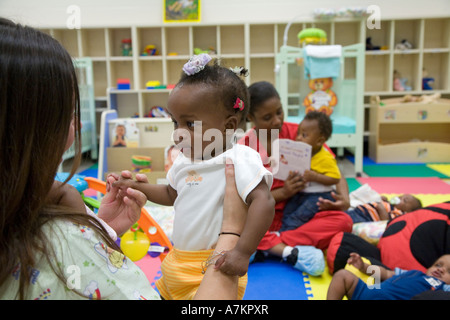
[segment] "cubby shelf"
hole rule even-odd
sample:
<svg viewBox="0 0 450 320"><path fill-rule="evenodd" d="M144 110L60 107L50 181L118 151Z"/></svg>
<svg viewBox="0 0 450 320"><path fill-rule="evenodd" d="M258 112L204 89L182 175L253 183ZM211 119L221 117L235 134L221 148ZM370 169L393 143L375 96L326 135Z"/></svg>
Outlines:
<svg viewBox="0 0 450 320"><path fill-rule="evenodd" d="M95 94L99 110L112 107L117 108L120 118L133 116L144 117L150 108L155 105L164 106L170 90L146 90L146 81L158 81L163 85L175 84L180 76L182 66L194 52L194 48L213 51L212 57L219 57L224 65L232 67L238 65L247 67L251 73L245 80L247 84L263 80L275 83L275 56L285 41L284 36L287 22L253 23L211 25L205 24L169 24L142 26L91 28L71 30L65 28L44 30L60 41L74 58L83 57L91 57L93 62ZM366 50L365 69L365 84L364 93L366 100L373 95L393 96L407 94L422 94L439 92L445 95L450 94L450 17L441 18L382 20L380 29L367 29L365 19L337 19L326 21L295 22L291 24L287 34L287 46L298 46L297 33L305 28L313 26L327 31L329 44L340 44L344 46L364 42L370 36L372 44L385 50ZM394 91L393 86L393 76L394 70L398 71L411 87L411 91ZM424 75L424 68L434 80L431 91L422 91L422 79ZM131 90L115 90L117 78L129 78ZM132 39L132 52L130 56L123 56L121 45L123 39ZM404 50L396 49L396 45L404 39L411 43L413 48ZM157 50L155 55L141 56L147 45L154 45Z"/></svg>

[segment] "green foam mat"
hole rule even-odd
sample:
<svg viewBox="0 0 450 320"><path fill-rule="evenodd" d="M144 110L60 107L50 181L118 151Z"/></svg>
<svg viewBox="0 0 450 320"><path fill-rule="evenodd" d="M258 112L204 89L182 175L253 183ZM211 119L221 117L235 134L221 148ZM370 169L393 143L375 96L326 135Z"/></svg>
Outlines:
<svg viewBox="0 0 450 320"><path fill-rule="evenodd" d="M359 188L362 184L355 178L346 178L349 190L349 193Z"/></svg>
<svg viewBox="0 0 450 320"><path fill-rule="evenodd" d="M425 164L412 164L390 165L383 164L379 165L364 165L363 170L364 173L371 177L431 177L446 178L446 175L429 167Z"/></svg>

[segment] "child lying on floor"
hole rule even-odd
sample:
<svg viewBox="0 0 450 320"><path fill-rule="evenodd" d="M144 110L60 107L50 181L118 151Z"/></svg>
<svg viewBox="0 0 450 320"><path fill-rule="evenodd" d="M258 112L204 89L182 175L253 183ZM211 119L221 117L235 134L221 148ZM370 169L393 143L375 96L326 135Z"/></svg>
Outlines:
<svg viewBox="0 0 450 320"><path fill-rule="evenodd" d="M421 293L431 290L439 290L450 291L450 253L442 256L425 272L414 270L407 271L397 268L393 271L380 266L373 266L370 269L368 264L364 263L360 256L355 253L351 253L348 262L360 271L367 274L374 276L378 275L378 281L383 281L372 287L369 287L359 278L348 270L342 269L335 273L329 287L327 295L327 300L340 300L346 295L348 299L355 300L408 300Z"/></svg>
<svg viewBox="0 0 450 320"><path fill-rule="evenodd" d="M410 194L404 194L399 197L395 198L390 201L385 197L381 195L381 201L377 202L374 201L361 204L346 211L352 219L353 223L370 222L384 220L390 220L402 214L422 208L422 204L419 199Z"/></svg>

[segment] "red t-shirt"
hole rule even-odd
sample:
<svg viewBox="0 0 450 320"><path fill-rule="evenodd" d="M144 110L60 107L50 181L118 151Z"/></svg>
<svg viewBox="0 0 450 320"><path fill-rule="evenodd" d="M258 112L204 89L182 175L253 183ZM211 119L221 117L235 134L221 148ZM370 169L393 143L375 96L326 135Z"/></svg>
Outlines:
<svg viewBox="0 0 450 320"><path fill-rule="evenodd" d="M246 145L252 148L257 151L260 155L264 165L269 171L272 171L270 164L269 158L266 150L259 140L254 129L247 132L238 142L240 144ZM279 139L286 139L295 140L298 130L298 124L294 123L284 122L281 129L279 133ZM276 203L275 208L275 216L269 231L278 231L281 226L281 221L284 207L287 201L285 200L280 202ZM273 179L271 190L283 187L285 181L277 179ZM330 150L328 146L324 145L324 147L334 155L334 153Z"/></svg>

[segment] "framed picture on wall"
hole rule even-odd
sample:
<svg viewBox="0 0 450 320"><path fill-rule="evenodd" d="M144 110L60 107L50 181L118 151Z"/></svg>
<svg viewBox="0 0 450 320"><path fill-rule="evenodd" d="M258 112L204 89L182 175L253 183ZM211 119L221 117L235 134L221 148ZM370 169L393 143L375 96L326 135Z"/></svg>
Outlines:
<svg viewBox="0 0 450 320"><path fill-rule="evenodd" d="M164 0L164 13L163 11L164 22L200 22L201 16L201 0Z"/></svg>

